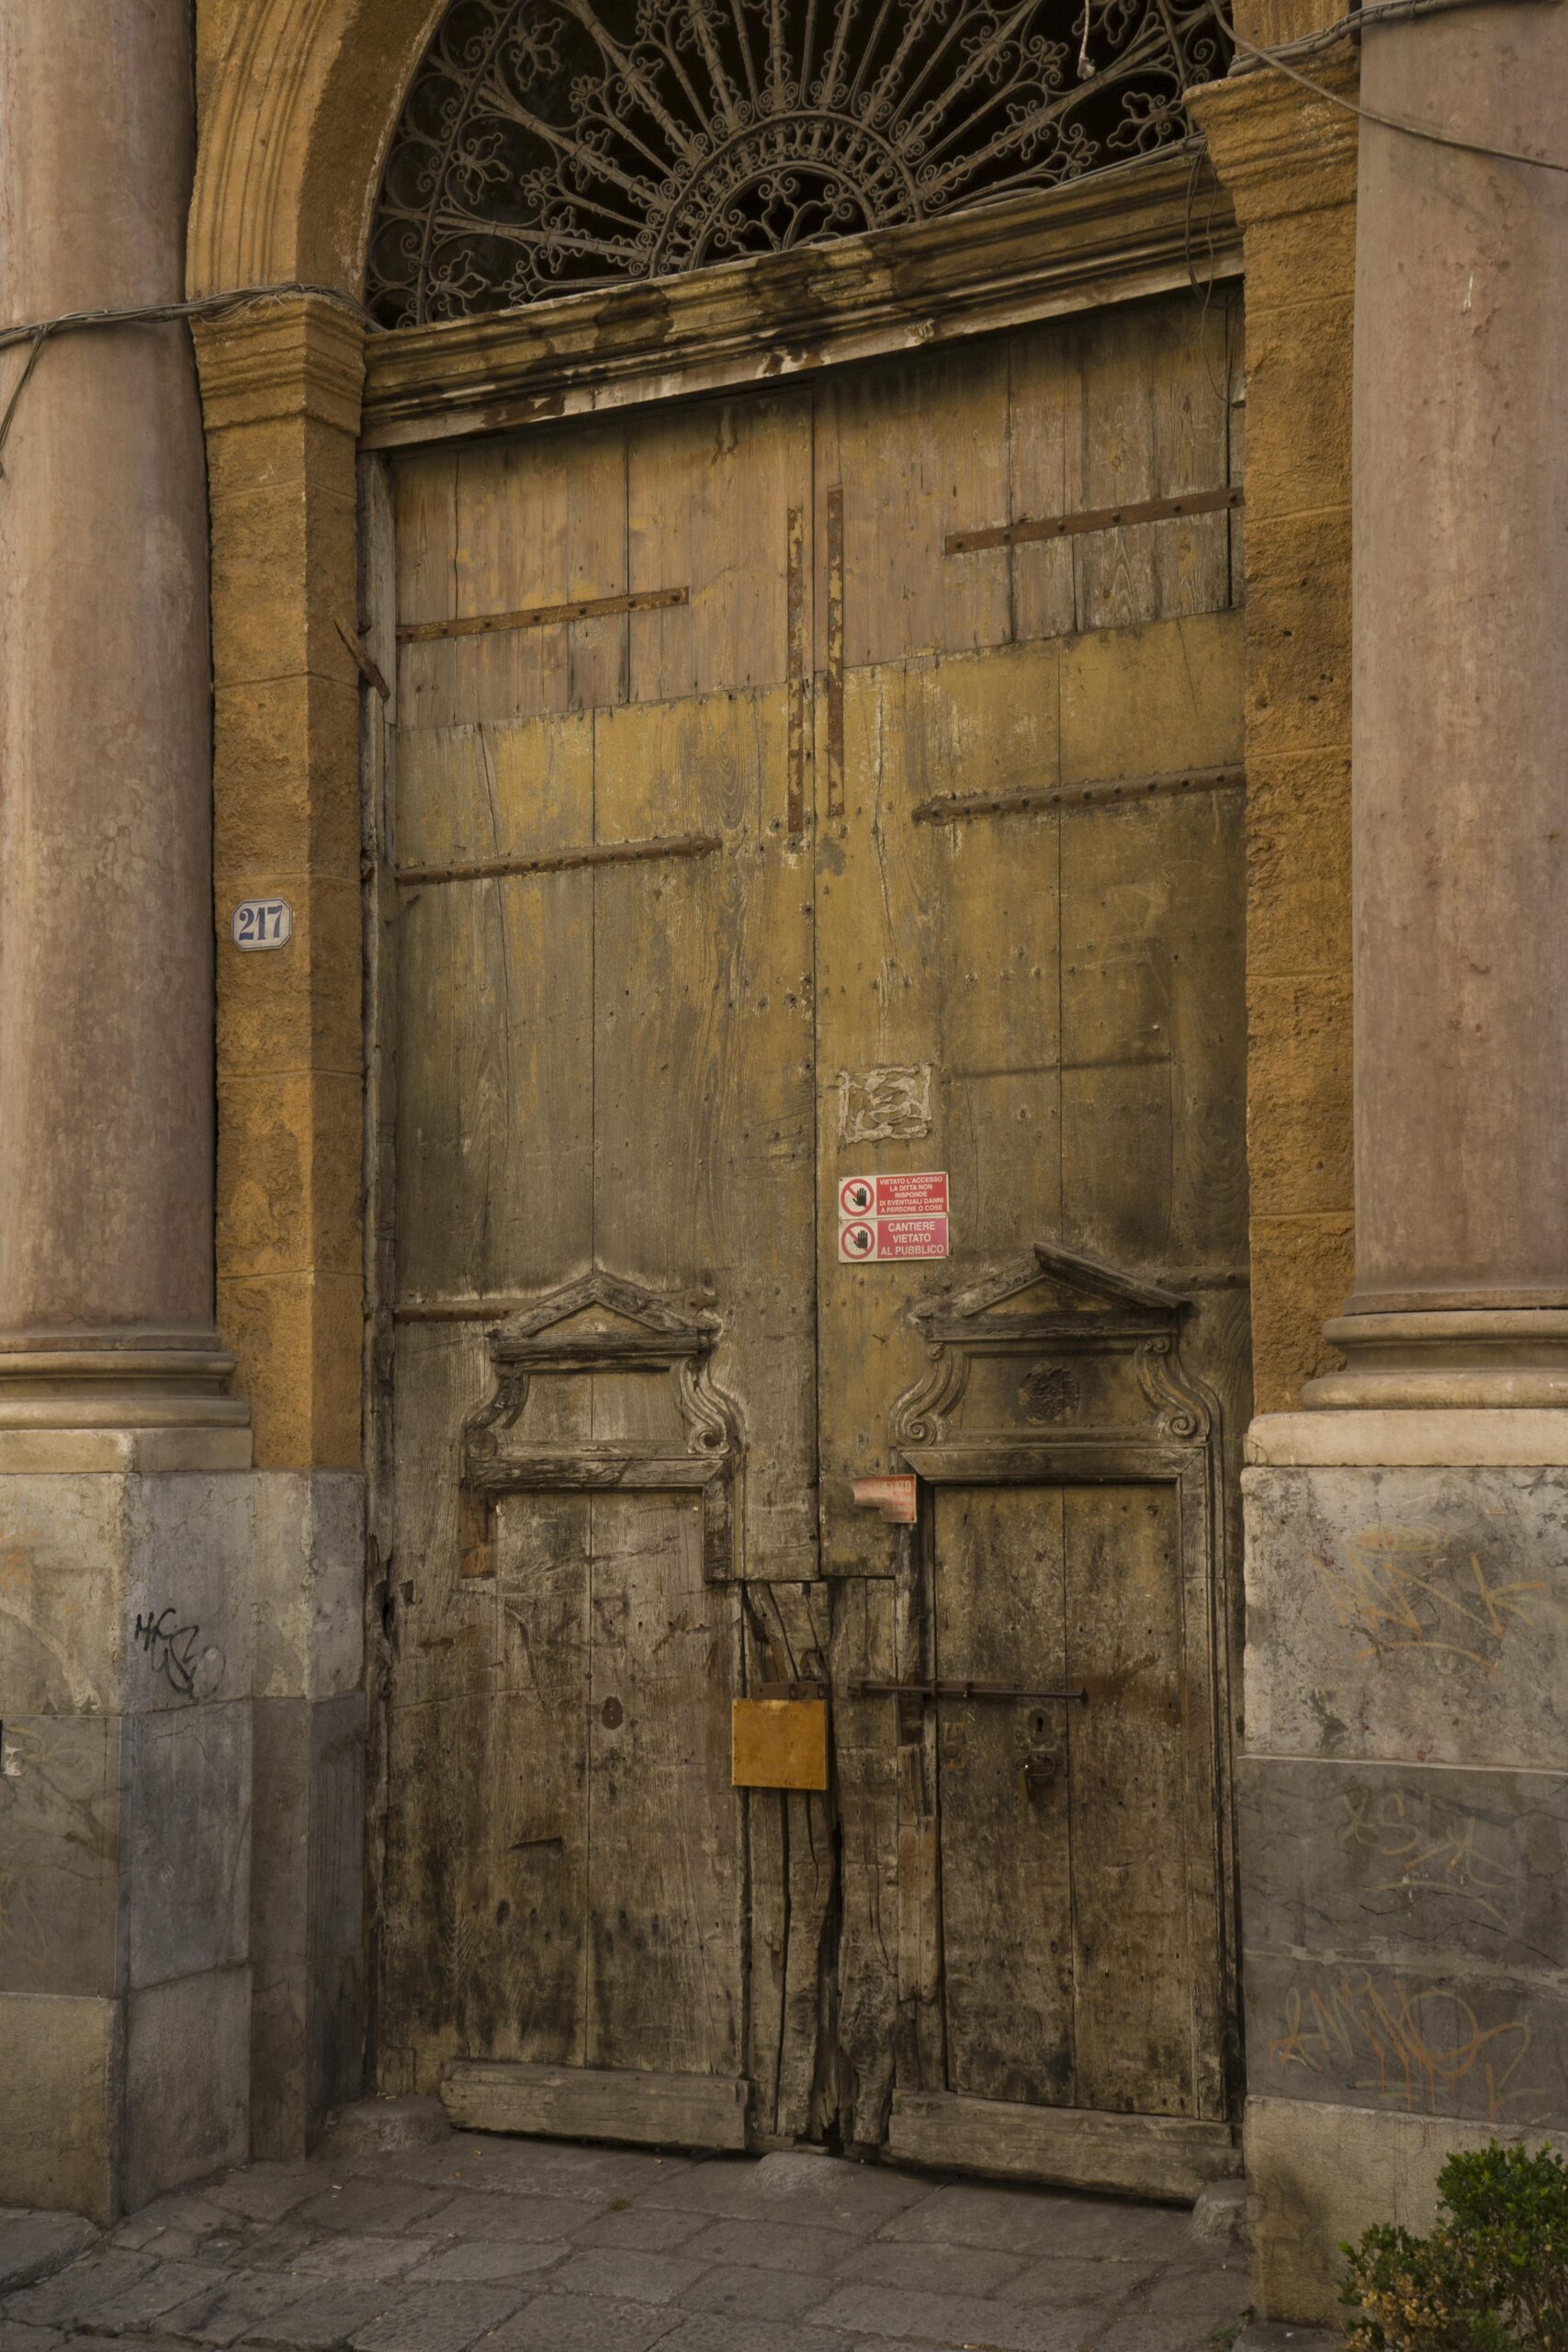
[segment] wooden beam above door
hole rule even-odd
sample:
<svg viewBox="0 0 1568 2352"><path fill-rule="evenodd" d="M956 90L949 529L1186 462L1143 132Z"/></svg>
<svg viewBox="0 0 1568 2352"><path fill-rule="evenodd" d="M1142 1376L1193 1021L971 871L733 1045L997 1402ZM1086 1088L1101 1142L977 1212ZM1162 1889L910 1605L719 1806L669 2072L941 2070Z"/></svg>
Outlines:
<svg viewBox="0 0 1568 2352"><path fill-rule="evenodd" d="M1194 151L1184 146L1068 184L926 222L474 318L372 337L368 349L364 440L371 448L405 446L784 378L844 361L921 347L1181 288L1240 276L1241 241L1227 198L1206 182L1194 222Z"/></svg>

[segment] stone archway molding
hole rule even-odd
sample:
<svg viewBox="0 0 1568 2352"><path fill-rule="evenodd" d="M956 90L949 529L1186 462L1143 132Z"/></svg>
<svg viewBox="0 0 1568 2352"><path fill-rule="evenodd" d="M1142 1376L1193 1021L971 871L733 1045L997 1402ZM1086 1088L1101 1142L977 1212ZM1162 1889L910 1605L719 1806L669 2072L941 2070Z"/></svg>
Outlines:
<svg viewBox="0 0 1568 2352"><path fill-rule="evenodd" d="M445 6L445 0L204 0L198 11L200 133L187 246L187 289L193 297L250 285L305 282L360 293L366 240L385 153L406 88Z"/></svg>
<svg viewBox="0 0 1568 2352"><path fill-rule="evenodd" d="M361 1017L360 781L361 673L357 662L358 457L366 327L333 294L356 298L384 152L444 0L198 0L199 135L186 247L186 288L193 299L246 287L308 285L330 290L248 306L197 326L211 516L214 851L218 1024L217 1299L220 1326L238 1359L235 1385L250 1405L258 1467L357 1471L362 1463L364 1046ZM234 905L254 897L288 899L294 935L282 956L241 955L229 933Z"/></svg>

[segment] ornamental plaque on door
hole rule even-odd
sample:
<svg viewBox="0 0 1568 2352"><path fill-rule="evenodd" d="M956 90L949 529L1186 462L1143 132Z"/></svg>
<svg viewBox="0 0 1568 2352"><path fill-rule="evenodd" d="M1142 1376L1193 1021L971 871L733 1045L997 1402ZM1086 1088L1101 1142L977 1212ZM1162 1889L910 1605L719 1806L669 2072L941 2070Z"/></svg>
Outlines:
<svg viewBox="0 0 1568 2352"><path fill-rule="evenodd" d="M496 1501L511 1492L697 1492L702 1502L704 1577L712 1583L732 1579L737 1573L735 1491L743 1453L739 1408L713 1378L712 1358L724 1329L717 1315L688 1307L597 1269L502 1323L490 1337L494 1389L464 1426L460 1441L463 1574L492 1574L491 1513Z"/></svg>

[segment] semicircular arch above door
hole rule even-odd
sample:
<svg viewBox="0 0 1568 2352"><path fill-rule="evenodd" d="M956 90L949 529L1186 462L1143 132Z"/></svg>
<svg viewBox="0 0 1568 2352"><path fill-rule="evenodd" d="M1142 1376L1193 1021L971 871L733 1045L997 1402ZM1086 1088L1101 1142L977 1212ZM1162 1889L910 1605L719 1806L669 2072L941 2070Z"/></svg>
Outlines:
<svg viewBox="0 0 1568 2352"><path fill-rule="evenodd" d="M1230 44L1210 0L451 0L411 87L388 157L369 247L368 304L384 326L422 325L916 221L1021 190L1049 188L1168 148L1187 136L1184 89L1224 72Z"/></svg>

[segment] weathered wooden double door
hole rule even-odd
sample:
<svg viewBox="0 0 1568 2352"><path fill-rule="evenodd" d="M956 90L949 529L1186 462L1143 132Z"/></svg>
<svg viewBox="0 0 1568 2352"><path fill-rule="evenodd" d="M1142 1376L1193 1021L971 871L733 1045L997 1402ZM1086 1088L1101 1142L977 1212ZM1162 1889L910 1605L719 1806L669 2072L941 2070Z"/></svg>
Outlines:
<svg viewBox="0 0 1568 2352"><path fill-rule="evenodd" d="M725 2145L821 2136L928 2161L1178 2190L1232 2161L1226 1796L1228 1454L1246 1401L1241 664L1232 317L1182 299L1099 312L773 388L420 449L395 461L397 739L388 838L393 1205L387 1322L392 1511L380 2033L382 2075L483 2122ZM951 1259L844 1262L840 1189L849 1176L931 1170L950 1179ZM832 1781L819 1792L731 1786L731 1701L828 1696ZM913 1473L914 1527L854 1505L855 1479ZM1145 522L1121 510L1196 492L1199 509Z"/></svg>

